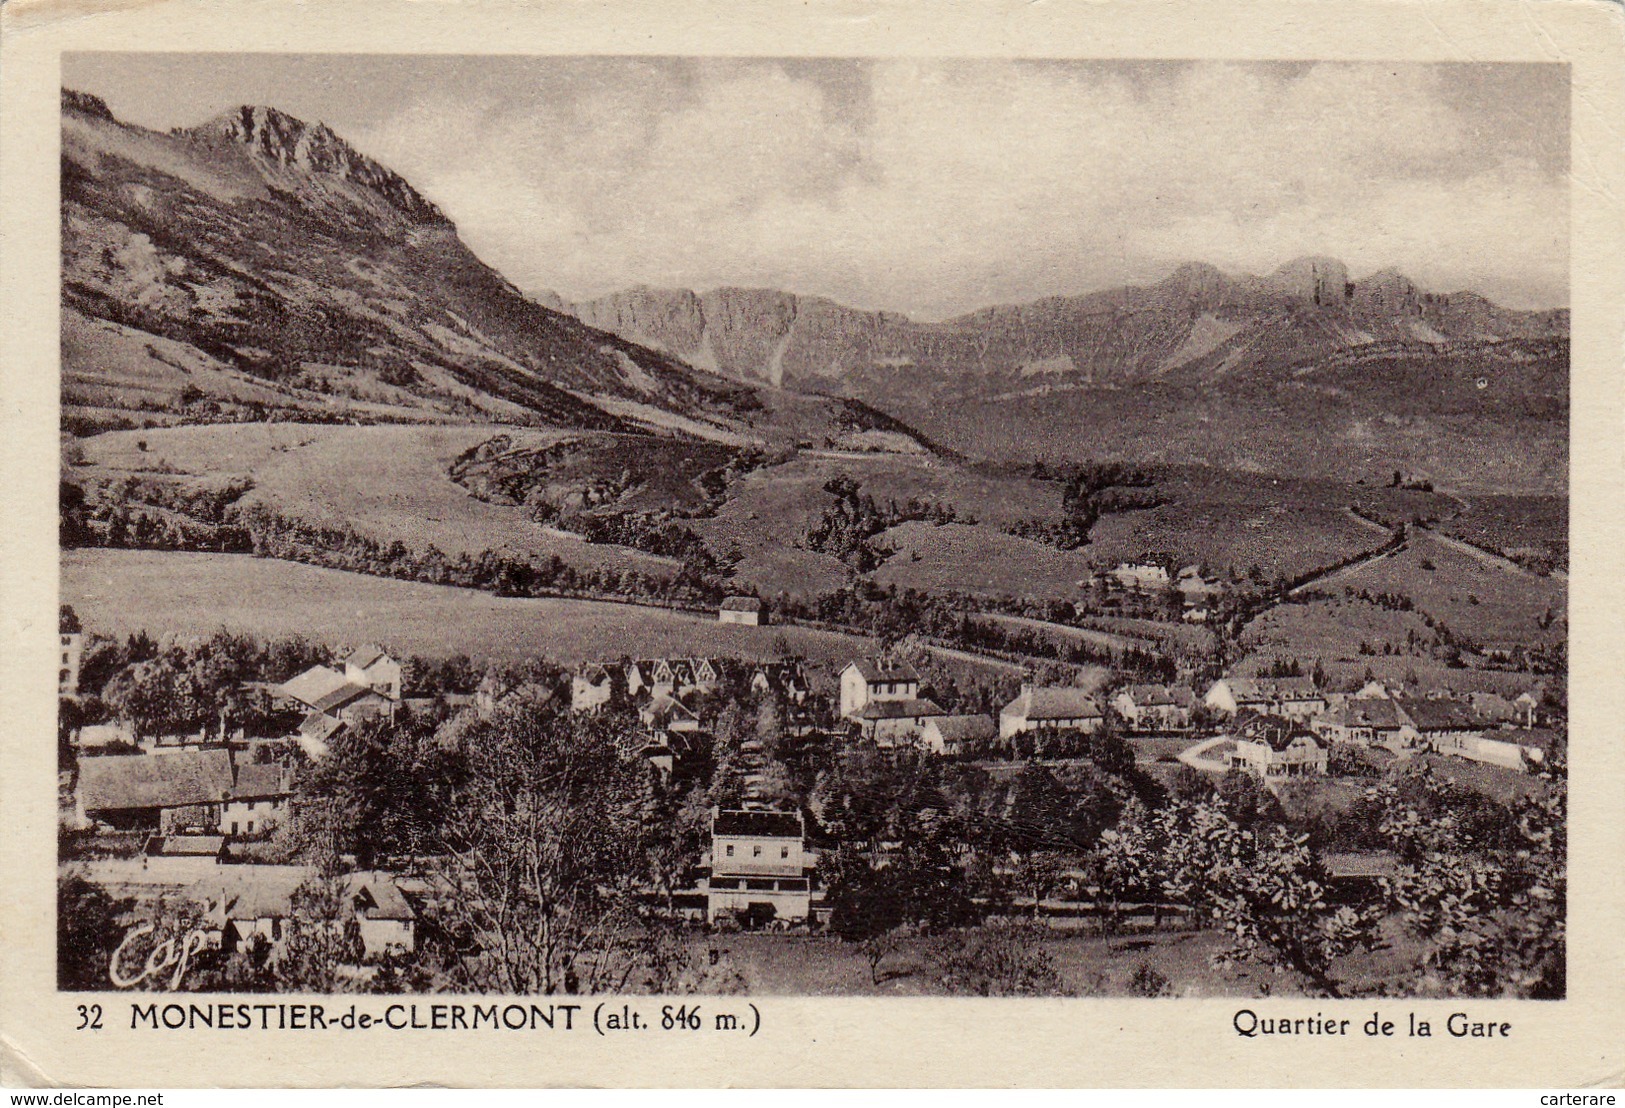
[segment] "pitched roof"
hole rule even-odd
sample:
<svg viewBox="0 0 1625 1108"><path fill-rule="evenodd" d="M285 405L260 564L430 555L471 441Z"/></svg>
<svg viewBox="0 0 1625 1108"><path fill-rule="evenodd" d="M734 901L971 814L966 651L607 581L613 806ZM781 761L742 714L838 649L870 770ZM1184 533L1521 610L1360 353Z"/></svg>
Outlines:
<svg viewBox="0 0 1625 1108"><path fill-rule="evenodd" d="M337 690L350 684L342 672L325 666L317 665L281 684L282 694L314 708L320 700Z"/></svg>
<svg viewBox="0 0 1625 1108"><path fill-rule="evenodd" d="M1390 729L1398 728L1401 722L1398 707L1391 699L1350 699L1341 710L1333 714L1332 719L1345 726Z"/></svg>
<svg viewBox="0 0 1625 1108"><path fill-rule="evenodd" d="M1122 692L1128 696L1134 704L1141 707L1159 706L1193 707L1194 697L1189 690L1181 686L1172 687L1158 684L1139 684L1125 687Z"/></svg>
<svg viewBox="0 0 1625 1108"><path fill-rule="evenodd" d="M292 896L299 886L315 877L314 867L295 865L226 865L192 885L188 893L192 899L212 904L219 921L287 918L291 913Z"/></svg>
<svg viewBox="0 0 1625 1108"><path fill-rule="evenodd" d="M379 695L371 689L347 682L341 686L334 689L310 704L310 706L321 712L329 713L338 710L362 697Z"/></svg>
<svg viewBox="0 0 1625 1108"><path fill-rule="evenodd" d="M1234 697L1238 700L1313 699L1322 696L1310 677L1252 678L1227 677L1220 679L1228 684Z"/></svg>
<svg viewBox="0 0 1625 1108"><path fill-rule="evenodd" d="M764 606L763 602L758 598L750 596L729 596L723 600L720 606L723 611L759 612Z"/></svg>
<svg viewBox="0 0 1625 1108"><path fill-rule="evenodd" d="M1494 730L1485 734L1487 738L1534 748L1548 755L1561 740L1560 733L1550 728L1538 727L1532 728L1516 727Z"/></svg>
<svg viewBox="0 0 1625 1108"><path fill-rule="evenodd" d="M939 717L945 714L941 706L928 698L910 698L894 700L871 700L857 712L855 718L866 720L899 719L921 719L931 717Z"/></svg>
<svg viewBox="0 0 1625 1108"><path fill-rule="evenodd" d="M1448 699L1432 699L1405 697L1395 701L1404 717L1409 719L1417 731L1441 731L1474 730L1479 726L1469 705Z"/></svg>
<svg viewBox="0 0 1625 1108"><path fill-rule="evenodd" d="M1275 715L1252 713L1240 719L1236 728L1236 736L1238 740L1264 743L1277 752L1284 751L1296 740L1304 738L1319 746L1325 745L1317 735L1297 722Z"/></svg>
<svg viewBox="0 0 1625 1108"><path fill-rule="evenodd" d="M364 670L379 660L387 657L386 653L375 644L367 644L354 651L346 660L346 665L352 665Z"/></svg>
<svg viewBox="0 0 1625 1108"><path fill-rule="evenodd" d="M225 867L195 883L189 891L192 898L214 904L222 920L286 919L292 914L293 897L302 885L317 879L317 872L311 866L240 865ZM414 919L415 914L390 875L381 871L367 871L344 875L339 878L353 906L369 919Z"/></svg>
<svg viewBox="0 0 1625 1108"><path fill-rule="evenodd" d="M1066 687L1034 687L1028 686L1002 711L1028 719L1063 719L1100 717L1103 713L1097 699L1086 690Z"/></svg>
<svg viewBox="0 0 1625 1108"><path fill-rule="evenodd" d="M349 890L355 907L368 919L413 920L416 914L390 874L380 871L364 871L348 875Z"/></svg>
<svg viewBox="0 0 1625 1108"><path fill-rule="evenodd" d="M301 721L298 731L303 738L326 741L346 725L345 720L316 711L311 711Z"/></svg>
<svg viewBox="0 0 1625 1108"><path fill-rule="evenodd" d="M986 741L997 737L997 723L988 715L952 715L939 717L929 720L927 726L935 729L946 742Z"/></svg>
<svg viewBox="0 0 1625 1108"><path fill-rule="evenodd" d="M234 785L229 756L225 750L202 750L169 753L87 758L80 760L79 791L86 811L105 811L179 807L219 803Z"/></svg>
<svg viewBox="0 0 1625 1108"><path fill-rule="evenodd" d="M237 768L236 782L230 794L233 799L251 799L283 796L292 793L290 776L283 766L274 763L243 764Z"/></svg>
<svg viewBox="0 0 1625 1108"><path fill-rule="evenodd" d="M718 836L779 837L801 839L805 833L800 816L794 813L751 810L720 810L713 817L712 834Z"/></svg>
<svg viewBox="0 0 1625 1108"><path fill-rule="evenodd" d="M920 682L919 674L910 664L901 660L869 656L856 659L845 668L856 668L860 676L868 683L883 682Z"/></svg>

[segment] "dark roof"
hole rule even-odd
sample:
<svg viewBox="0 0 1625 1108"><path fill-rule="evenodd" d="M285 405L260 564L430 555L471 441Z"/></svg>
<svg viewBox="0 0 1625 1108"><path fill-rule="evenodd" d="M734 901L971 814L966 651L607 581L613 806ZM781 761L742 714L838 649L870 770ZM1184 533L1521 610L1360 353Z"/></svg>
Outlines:
<svg viewBox="0 0 1625 1108"><path fill-rule="evenodd" d="M1560 734L1553 729L1541 727L1530 728L1517 727L1492 730L1485 733L1486 738L1535 748L1546 754L1550 754L1553 749L1561 740Z"/></svg>
<svg viewBox="0 0 1625 1108"><path fill-rule="evenodd" d="M1320 746L1325 745L1318 736L1297 722L1278 716L1255 713L1251 713L1238 717L1236 737L1242 740L1265 743L1276 751L1285 751L1296 739L1305 738Z"/></svg>
<svg viewBox="0 0 1625 1108"><path fill-rule="evenodd" d="M86 812L180 807L220 803L233 786L233 775L228 753L224 750L203 750L170 753L86 758L80 761L79 791Z"/></svg>
<svg viewBox="0 0 1625 1108"><path fill-rule="evenodd" d="M230 794L233 799L248 799L284 796L293 792L289 775L283 766L272 763L246 764L238 767L236 781Z"/></svg>
<svg viewBox="0 0 1625 1108"><path fill-rule="evenodd" d="M800 816L793 813L747 810L723 810L716 813L713 820L712 832L714 836L778 837L802 839L804 831Z"/></svg>
<svg viewBox="0 0 1625 1108"><path fill-rule="evenodd" d="M855 667L863 679L868 683L883 682L912 682L916 683L920 680L918 672L908 662L895 659L884 659L870 656L859 658L850 663L848 668Z"/></svg>
<svg viewBox="0 0 1625 1108"><path fill-rule="evenodd" d="M728 596L721 604L721 610L728 611L759 612L764 606L763 602L756 597L744 596Z"/></svg>
<svg viewBox="0 0 1625 1108"><path fill-rule="evenodd" d="M1351 699L1332 718L1346 726L1394 729L1401 725L1398 708L1392 700L1374 699Z"/></svg>
<svg viewBox="0 0 1625 1108"><path fill-rule="evenodd" d="M1395 701L1403 715L1410 720L1418 731L1442 731L1475 730L1480 727L1470 706L1461 702L1445 699L1431 699L1407 697Z"/></svg>
<svg viewBox="0 0 1625 1108"><path fill-rule="evenodd" d="M871 700L858 711L855 718L868 720L922 718L944 716L942 707L928 698L909 698L896 700Z"/></svg>
<svg viewBox="0 0 1625 1108"><path fill-rule="evenodd" d="M315 709L325 713L337 710L365 696L378 696L372 689L346 682L345 684L325 694L309 705Z"/></svg>

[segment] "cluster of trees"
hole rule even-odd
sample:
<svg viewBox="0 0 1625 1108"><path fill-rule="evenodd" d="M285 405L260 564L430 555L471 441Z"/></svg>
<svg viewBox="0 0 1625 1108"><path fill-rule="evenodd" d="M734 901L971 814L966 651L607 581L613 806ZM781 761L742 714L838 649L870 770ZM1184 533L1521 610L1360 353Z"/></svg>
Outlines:
<svg viewBox="0 0 1625 1108"><path fill-rule="evenodd" d="M1155 482L1153 475L1141 469L1119 463L1086 462L1058 467L1039 460L1031 469L1033 478L1060 482L1063 487L1060 520L1025 519L1006 526L1006 533L1050 545L1062 550L1074 550L1088 544L1091 529L1102 515L1154 508L1166 501L1153 490Z"/></svg>
<svg viewBox="0 0 1625 1108"><path fill-rule="evenodd" d="M222 740L240 728L250 736L285 734L290 720L271 710L269 698L255 691L253 683L280 683L316 665L333 665L337 659L329 646L296 636L264 640L222 628L204 639L157 641L143 631L121 640L91 633L83 645L78 696L59 705L59 736L68 751L74 730L108 718L124 721L137 741L153 736L200 733ZM411 656L403 661L403 684L408 695L427 698L473 692L485 673L464 654L434 659ZM60 622L63 629L79 629L79 620L70 605L62 607Z"/></svg>
<svg viewBox="0 0 1625 1108"><path fill-rule="evenodd" d="M923 521L938 525L975 521L961 518L951 504L922 501L912 497L900 505L894 498L881 505L871 495L861 492L857 480L837 475L822 487L836 499L801 535L801 544L807 549L837 557L859 574L868 574L884 563L893 552L870 541L885 531L904 522Z"/></svg>

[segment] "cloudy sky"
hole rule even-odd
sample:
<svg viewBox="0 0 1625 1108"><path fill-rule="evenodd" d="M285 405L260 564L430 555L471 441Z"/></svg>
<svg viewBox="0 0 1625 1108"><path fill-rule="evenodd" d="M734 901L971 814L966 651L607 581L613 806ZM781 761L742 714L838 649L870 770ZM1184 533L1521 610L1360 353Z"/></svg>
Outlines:
<svg viewBox="0 0 1625 1108"><path fill-rule="evenodd" d="M472 248L523 288L582 299L634 284L689 287L768 286L931 318L1000 303L1155 279L1186 260L1208 261L1233 272L1264 272L1305 253L1342 257L1356 276L1394 265L1433 291L1473 288L1514 307L1560 307L1568 302L1568 69L1541 65L1249 64L1057 61L590 58L457 58L258 55L82 54L63 57L63 84L102 96L121 119L155 128L191 125L239 103L267 104L329 125L363 151L394 167L448 213Z"/></svg>

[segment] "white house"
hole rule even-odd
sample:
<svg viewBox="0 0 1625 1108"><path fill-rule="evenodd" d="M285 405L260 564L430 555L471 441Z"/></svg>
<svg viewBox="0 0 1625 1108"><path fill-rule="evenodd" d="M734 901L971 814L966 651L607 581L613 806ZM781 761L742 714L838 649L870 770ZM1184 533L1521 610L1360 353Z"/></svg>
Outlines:
<svg viewBox="0 0 1625 1108"><path fill-rule="evenodd" d="M374 644L369 644L357 650L346 659L344 673L346 680L360 687L373 690L393 701L399 701L402 697L402 665Z"/></svg>
<svg viewBox="0 0 1625 1108"><path fill-rule="evenodd" d="M909 698L905 699L875 699L862 706L851 718L862 736L886 747L911 744L922 736L926 724L932 719L947 714L936 702L928 698Z"/></svg>
<svg viewBox="0 0 1625 1108"><path fill-rule="evenodd" d="M219 946L229 951L258 937L276 947L287 938L289 923L295 916L295 900L302 886L316 887L319 878L311 866L239 865L223 866L190 887L190 898L207 906L204 922L214 932ZM391 952L410 953L415 949L415 913L389 874L381 872L356 872L336 878L337 894L344 901L339 911L356 922L365 956L372 957Z"/></svg>
<svg viewBox="0 0 1625 1108"><path fill-rule="evenodd" d="M811 893L803 822L799 814L754 810L717 810L713 812L710 874L707 886L707 918L712 921L727 913L742 912L762 923L768 920L805 921L811 913Z"/></svg>
<svg viewBox="0 0 1625 1108"><path fill-rule="evenodd" d="M840 677L840 714L846 718L856 718L858 712L871 702L913 700L918 698L920 679L916 670L906 662L896 659L865 657L849 663L842 671Z"/></svg>
<svg viewBox="0 0 1625 1108"><path fill-rule="evenodd" d="M1328 706L1325 697L1308 677L1258 678L1223 677L1216 681L1204 697L1204 703L1211 709L1232 716L1244 711L1281 715L1292 719L1307 720L1324 712Z"/></svg>
<svg viewBox="0 0 1625 1108"><path fill-rule="evenodd" d="M219 827L221 835L257 834L270 830L285 816L293 791L291 773L286 767L273 763L241 765L237 767L235 783L222 806Z"/></svg>
<svg viewBox="0 0 1625 1108"><path fill-rule="evenodd" d="M1468 704L1445 698L1398 697L1393 701L1400 714L1400 737L1404 748L1428 750L1443 753L1458 753L1469 739L1477 740L1485 729Z"/></svg>
<svg viewBox="0 0 1625 1108"><path fill-rule="evenodd" d="M605 664L594 663L583 667L571 676L571 709L577 712L588 711L609 703L612 687L612 674Z"/></svg>
<svg viewBox="0 0 1625 1108"><path fill-rule="evenodd" d="M998 732L1001 739L1007 740L1019 733L1034 731L1071 731L1092 732L1100 729L1104 721L1104 713L1097 699L1087 691L1075 688L1023 685L1020 694L1000 711Z"/></svg>
<svg viewBox="0 0 1625 1108"><path fill-rule="evenodd" d="M1327 743L1312 731L1285 717L1266 715L1250 715L1240 722L1233 733L1234 749L1229 758L1231 767L1242 769L1268 781L1300 776L1325 775L1329 760Z"/></svg>
<svg viewBox="0 0 1625 1108"><path fill-rule="evenodd" d="M746 596L729 596L723 600L719 608L718 623L757 626L766 623L766 609L762 601L754 597Z"/></svg>
<svg viewBox="0 0 1625 1108"><path fill-rule="evenodd" d="M1153 684L1128 685L1118 690L1111 700L1111 705L1132 731L1182 731L1190 728L1196 703L1194 695L1187 688Z"/></svg>

